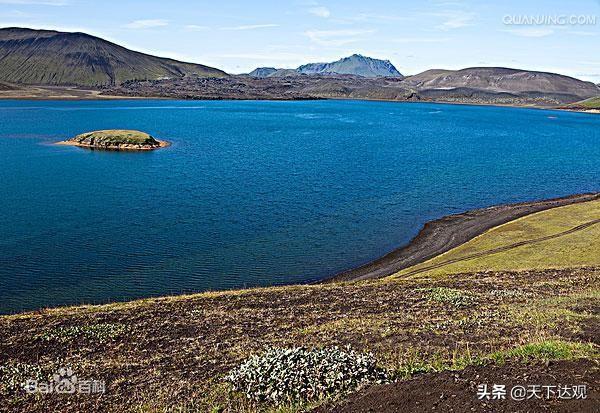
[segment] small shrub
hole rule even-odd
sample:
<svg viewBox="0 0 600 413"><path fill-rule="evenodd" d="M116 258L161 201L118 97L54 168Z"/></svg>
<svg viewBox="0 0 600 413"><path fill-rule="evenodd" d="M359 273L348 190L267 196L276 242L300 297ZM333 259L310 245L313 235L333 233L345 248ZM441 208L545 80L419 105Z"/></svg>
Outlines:
<svg viewBox="0 0 600 413"><path fill-rule="evenodd" d="M440 303L449 304L457 308L467 307L473 304L475 300L472 294L455 289L448 288L444 287L438 287L434 288L421 289L421 291L427 292L428 298L431 301L439 302Z"/></svg>
<svg viewBox="0 0 600 413"><path fill-rule="evenodd" d="M112 341L117 338L125 332L125 326L122 324L101 323L99 324L94 324L79 326L60 327L52 329L41 334L40 338L45 341L56 341L64 343L80 337L99 342L103 342Z"/></svg>
<svg viewBox="0 0 600 413"><path fill-rule="evenodd" d="M23 389L24 384L29 380L42 380L45 378L42 370L39 366L22 363L17 363L15 364L9 364L0 366L0 393L5 395L16 394L19 390Z"/></svg>
<svg viewBox="0 0 600 413"><path fill-rule="evenodd" d="M226 376L226 380L232 384L235 391L243 392L248 399L257 402L270 402L278 405L300 401L312 401L331 396L343 394L357 389L367 384L389 382L389 376L385 371L377 367L375 357L370 353L359 353L349 348L344 350L335 347L316 349L309 349L302 347L294 348L274 348L267 350L264 354L252 356Z"/></svg>
<svg viewBox="0 0 600 413"><path fill-rule="evenodd" d="M505 290L493 290L489 292L489 296L490 295L494 297L505 298L515 298L530 297L534 295L532 293L519 290L511 289L507 289Z"/></svg>

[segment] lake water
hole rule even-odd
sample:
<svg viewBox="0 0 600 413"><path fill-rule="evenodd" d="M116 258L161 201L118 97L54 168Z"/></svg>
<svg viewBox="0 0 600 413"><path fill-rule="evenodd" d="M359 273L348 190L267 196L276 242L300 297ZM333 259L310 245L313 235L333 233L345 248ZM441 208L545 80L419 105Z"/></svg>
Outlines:
<svg viewBox="0 0 600 413"><path fill-rule="evenodd" d="M369 261L409 241L427 220L478 207L600 190L600 116L541 110L451 105L348 101L310 101L294 102L121 100L117 101L0 101L0 311L4 313L66 304L95 303L185 292L315 281ZM51 144L86 131L111 128L138 129L174 143L171 147L148 153L102 152Z"/></svg>

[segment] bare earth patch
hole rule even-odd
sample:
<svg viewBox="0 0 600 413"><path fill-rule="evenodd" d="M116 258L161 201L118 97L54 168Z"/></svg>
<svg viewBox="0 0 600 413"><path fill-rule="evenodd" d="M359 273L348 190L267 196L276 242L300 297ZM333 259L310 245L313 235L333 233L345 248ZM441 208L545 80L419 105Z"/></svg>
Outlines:
<svg viewBox="0 0 600 413"><path fill-rule="evenodd" d="M316 409L315 413L329 412L334 413L384 413L407 412L415 413L436 411L445 412L475 412L506 413L533 412L596 413L600 404L600 364L596 361L580 359L579 360L551 362L547 364L526 364L515 362L502 365L470 366L460 372L449 371L422 375L409 380L383 386L375 386L350 396L348 400L336 406L327 405ZM543 389L529 400L513 400L508 393L505 398L496 400L488 399L479 400L477 392L479 384L486 384L491 388L492 384L504 385L506 389L511 389L515 386L549 386L549 394ZM588 390L586 399L563 399L552 393L559 385L565 386L576 385L586 385Z"/></svg>

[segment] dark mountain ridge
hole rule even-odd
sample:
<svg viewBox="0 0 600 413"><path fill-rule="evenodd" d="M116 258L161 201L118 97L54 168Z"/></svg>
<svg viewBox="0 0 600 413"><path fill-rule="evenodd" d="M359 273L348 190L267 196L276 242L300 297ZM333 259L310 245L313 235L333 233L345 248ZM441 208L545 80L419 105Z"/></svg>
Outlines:
<svg viewBox="0 0 600 413"><path fill-rule="evenodd" d="M119 84L127 80L139 80L181 77L191 75L217 77L228 76L223 71L202 65L182 62L171 59L158 57L133 51L100 38L83 33L70 33L47 30L38 30L19 28L2 28L0 32L0 80L12 83L44 85L110 86Z"/></svg>

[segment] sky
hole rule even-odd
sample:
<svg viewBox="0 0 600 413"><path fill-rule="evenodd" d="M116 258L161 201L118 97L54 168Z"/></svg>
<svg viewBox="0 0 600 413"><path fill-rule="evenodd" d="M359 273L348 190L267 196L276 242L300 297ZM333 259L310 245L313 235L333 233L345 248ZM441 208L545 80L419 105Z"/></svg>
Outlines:
<svg viewBox="0 0 600 413"><path fill-rule="evenodd" d="M23 0L0 0L0 28L13 26L84 32L99 36L132 49L156 55L218 67L230 73L244 73L261 66L293 68L305 63L333 61L355 53L391 61L402 74L409 75L433 68L456 69L475 66L499 66L555 72L600 83L600 0L542 1L513 0L495 1L455 0L392 1L382 0L339 0L244 1L240 0L203 1Z"/></svg>

